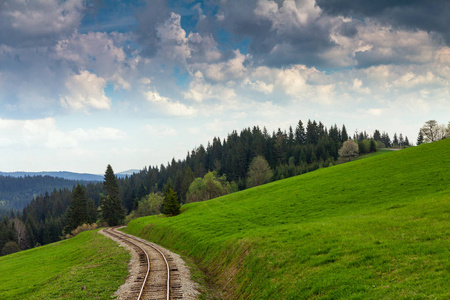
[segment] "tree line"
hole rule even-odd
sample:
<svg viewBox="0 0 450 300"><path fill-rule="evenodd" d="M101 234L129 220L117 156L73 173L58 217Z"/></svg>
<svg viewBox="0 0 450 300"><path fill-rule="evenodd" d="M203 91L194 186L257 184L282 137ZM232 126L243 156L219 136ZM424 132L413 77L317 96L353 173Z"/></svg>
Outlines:
<svg viewBox="0 0 450 300"><path fill-rule="evenodd" d="M72 189L64 188L35 197L20 213L11 213L0 222L0 252L5 254L57 241L72 233L80 225L98 222L111 226L121 224L127 214L127 219L153 214L177 215L182 203L202 201L268 182L293 176L338 163L343 158L342 145L350 140L357 146L352 148L358 154L376 151L379 147L390 147L403 144L408 141L407 137L395 134L392 142L387 133L376 130L371 136L365 132L355 133L352 140L345 126L332 125L329 129L320 122L309 120L304 124L300 119L295 128L289 127L288 131L279 129L269 134L266 128L255 127L232 132L225 139L215 138L205 148L202 144L188 153L184 160L173 160L166 165L146 167L139 172L124 178L117 178L109 164L102 183L75 184Z"/></svg>

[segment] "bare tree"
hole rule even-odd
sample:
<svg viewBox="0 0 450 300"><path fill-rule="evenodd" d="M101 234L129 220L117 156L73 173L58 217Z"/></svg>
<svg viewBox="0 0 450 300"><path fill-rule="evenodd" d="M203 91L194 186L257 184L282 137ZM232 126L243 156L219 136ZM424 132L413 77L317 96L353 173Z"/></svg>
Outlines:
<svg viewBox="0 0 450 300"><path fill-rule="evenodd" d="M432 142L440 140L446 137L446 130L445 125L438 124L436 120L430 120L426 122L425 122L424 126L420 129L424 137L424 141L427 142Z"/></svg>
<svg viewBox="0 0 450 300"><path fill-rule="evenodd" d="M344 158L348 158L349 162L351 157L357 157L359 153L359 148L357 143L356 143L352 140L348 140L344 142L342 147L341 148L338 152L340 156Z"/></svg>
<svg viewBox="0 0 450 300"><path fill-rule="evenodd" d="M14 225L15 231L17 235L18 246L19 246L21 250L23 250L29 248L27 234L26 227L22 221L20 219L16 218L12 220L10 221L12 221Z"/></svg>

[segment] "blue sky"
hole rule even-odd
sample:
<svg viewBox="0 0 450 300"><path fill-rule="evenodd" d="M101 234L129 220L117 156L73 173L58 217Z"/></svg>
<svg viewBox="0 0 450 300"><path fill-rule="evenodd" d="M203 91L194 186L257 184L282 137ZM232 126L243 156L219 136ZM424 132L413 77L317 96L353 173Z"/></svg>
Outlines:
<svg viewBox="0 0 450 300"><path fill-rule="evenodd" d="M149 1L53 0L31 1L5 0L0 5L0 171L26 171L63 170L79 172L103 173L108 163L117 171L147 166L165 164L173 158L183 159L188 151L217 137L225 138L231 131L254 125L266 126L269 131L295 126L299 120L316 119L328 126L345 124L350 132L366 130L370 135L376 129L390 133L401 133L414 142L421 124L430 119L446 124L450 115L450 30L448 25L449 1L382 1L270 0Z"/></svg>

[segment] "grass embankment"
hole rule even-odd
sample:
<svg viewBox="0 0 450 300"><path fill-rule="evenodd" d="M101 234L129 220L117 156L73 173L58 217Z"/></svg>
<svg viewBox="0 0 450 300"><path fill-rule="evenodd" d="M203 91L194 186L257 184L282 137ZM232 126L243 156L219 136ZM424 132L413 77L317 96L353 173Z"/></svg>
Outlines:
<svg viewBox="0 0 450 300"><path fill-rule="evenodd" d="M181 215L170 218L147 217L134 220L127 226L127 232L142 236L193 258L221 288L222 298L284 299L326 298L330 299L343 298L349 299L372 298L396 299L401 298L420 299L429 298L450 299L449 283L450 279L450 138L443 141L411 148L327 168L208 201L183 206Z"/></svg>
<svg viewBox="0 0 450 300"><path fill-rule="evenodd" d="M117 246L115 242L94 231L82 232L74 238L6 256L0 258L0 299L111 299L112 295L125 280L128 274L127 267L130 256L123 248Z"/></svg>

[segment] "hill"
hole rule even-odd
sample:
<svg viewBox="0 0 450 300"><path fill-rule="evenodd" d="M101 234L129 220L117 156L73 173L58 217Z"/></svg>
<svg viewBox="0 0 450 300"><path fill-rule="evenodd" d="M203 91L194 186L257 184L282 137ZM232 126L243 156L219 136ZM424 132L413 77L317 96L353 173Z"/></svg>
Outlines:
<svg viewBox="0 0 450 300"><path fill-rule="evenodd" d="M194 259L219 289L219 298L281 299L334 298L356 299L363 298L449 298L450 266L450 185L450 139L380 155L316 171L225 196L209 201L184 205L182 214L171 218L147 217L131 221L125 231L148 239Z"/></svg>
<svg viewBox="0 0 450 300"><path fill-rule="evenodd" d="M37 196L39 195L43 195L47 192L50 193L55 189L70 189L80 181L66 179L40 175L38 176L26 176L22 177L0 176L0 216L3 214L8 214L12 210L21 210ZM85 184L88 182L82 182Z"/></svg>
<svg viewBox="0 0 450 300"><path fill-rule="evenodd" d="M55 189L70 189L78 183L85 185L92 183L100 183L104 180L104 175L99 175L84 173L77 173L62 171L60 172L0 172L0 216L9 214L11 210L20 211L38 195L44 195L47 191L49 194ZM116 174L117 178L124 178L138 172L137 170L128 170Z"/></svg>
<svg viewBox="0 0 450 300"><path fill-rule="evenodd" d="M16 172L0 172L0 176L17 178L24 177L47 176L57 178L61 178L69 180L79 181L94 182L100 182L104 180L104 175L93 174L87 173L79 173L64 171L54 171L32 172L26 172L18 171ZM115 174L118 178L124 178L139 172L139 170L133 169L130 170L119 172Z"/></svg>
<svg viewBox="0 0 450 300"><path fill-rule="evenodd" d="M119 246L113 241L94 231L84 232L73 238L44 246L1 257L0 258L0 272L2 276L0 283L0 299L54 299L58 298L77 299L111 299L112 295L125 280L128 274L127 267L130 256L126 250Z"/></svg>
<svg viewBox="0 0 450 300"><path fill-rule="evenodd" d="M24 172L19 171L15 172L0 172L0 176L7 176L17 178L31 176L29 177L40 176L48 176L57 178L61 178L69 180L94 182L103 180L103 175L90 174L86 173L78 173L63 171L57 171L51 172L53 171L33 172Z"/></svg>

